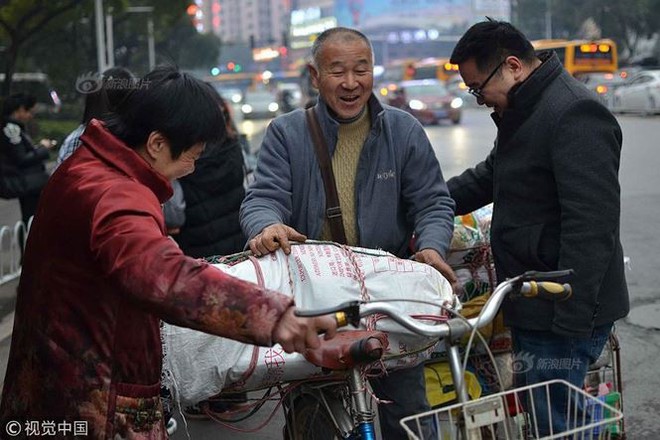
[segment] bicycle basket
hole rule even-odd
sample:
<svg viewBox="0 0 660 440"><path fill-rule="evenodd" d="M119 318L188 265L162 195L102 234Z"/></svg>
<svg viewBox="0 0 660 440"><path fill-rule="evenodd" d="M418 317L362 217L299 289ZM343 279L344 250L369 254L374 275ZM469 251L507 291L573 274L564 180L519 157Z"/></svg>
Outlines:
<svg viewBox="0 0 660 440"><path fill-rule="evenodd" d="M516 440L541 439L578 439L601 440L615 438L620 431L620 421L623 415L619 409L607 403L604 398L595 397L565 381L554 380L486 396L476 400L457 404L404 418L400 422L411 439L415 440L425 438L422 434L422 427L428 424L429 417L437 427L437 440L509 439Z"/></svg>

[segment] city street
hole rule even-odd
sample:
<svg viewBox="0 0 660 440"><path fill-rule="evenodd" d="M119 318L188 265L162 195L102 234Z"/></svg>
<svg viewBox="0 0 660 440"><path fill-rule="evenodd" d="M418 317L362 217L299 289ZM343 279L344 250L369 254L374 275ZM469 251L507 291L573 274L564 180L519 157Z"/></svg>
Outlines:
<svg viewBox="0 0 660 440"><path fill-rule="evenodd" d="M620 175L622 198L621 238L625 254L631 259L627 275L632 308L660 303L660 259L657 254L660 247L660 233L654 229L659 224L660 214L660 151L656 137L660 132L660 117L618 116L624 135L624 142ZM624 408L628 440L660 439L660 402L656 393L660 386L660 376L656 362L660 354L660 313L656 307L655 315L643 312L619 323L617 328L622 348L624 387ZM454 176L483 159L492 147L496 129L485 109L467 109L460 125L444 125L428 127L427 131L446 178ZM258 433L240 433L210 421L188 420L187 430L179 415L179 428L172 439L210 439L214 438L233 439L281 439L283 418L279 409L272 421ZM0 287L0 329L4 318L13 311L15 281ZM20 217L17 201L0 200L0 225L12 225ZM249 134L253 149L257 148L265 125L265 121L243 121L239 129ZM266 404L262 412L238 425L243 429L256 426L268 418L276 403ZM9 350L9 337L0 341L0 379L3 379ZM655 323L655 328L648 328L647 322Z"/></svg>

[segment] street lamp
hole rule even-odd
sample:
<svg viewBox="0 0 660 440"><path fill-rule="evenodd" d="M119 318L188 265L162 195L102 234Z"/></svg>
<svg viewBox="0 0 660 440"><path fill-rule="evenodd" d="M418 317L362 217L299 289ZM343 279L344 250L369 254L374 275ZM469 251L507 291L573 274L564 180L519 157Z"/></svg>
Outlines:
<svg viewBox="0 0 660 440"><path fill-rule="evenodd" d="M106 70L107 67L106 62L106 54L105 39L103 21L103 0L95 0L95 17L96 31L97 53L98 72L100 73Z"/></svg>

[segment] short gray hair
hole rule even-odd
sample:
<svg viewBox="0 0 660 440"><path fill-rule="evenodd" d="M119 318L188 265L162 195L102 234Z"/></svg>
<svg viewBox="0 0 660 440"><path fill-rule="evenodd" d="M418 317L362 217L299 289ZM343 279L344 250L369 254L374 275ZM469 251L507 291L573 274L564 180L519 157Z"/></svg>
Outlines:
<svg viewBox="0 0 660 440"><path fill-rule="evenodd" d="M343 42L350 42L358 40L364 41L368 46L371 52L373 59L374 55L373 48L369 39L361 32L355 29L343 27L335 27L326 30L319 34L313 43L311 50L311 62L314 67L318 68L318 56L323 45L329 40L339 39Z"/></svg>

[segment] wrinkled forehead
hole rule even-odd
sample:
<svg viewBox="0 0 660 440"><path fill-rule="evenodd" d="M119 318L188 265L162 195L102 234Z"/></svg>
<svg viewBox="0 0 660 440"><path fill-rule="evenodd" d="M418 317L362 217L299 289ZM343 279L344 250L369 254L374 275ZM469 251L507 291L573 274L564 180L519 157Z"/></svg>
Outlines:
<svg viewBox="0 0 660 440"><path fill-rule="evenodd" d="M342 34L332 37L325 41L319 49L318 60L320 64L327 66L334 64L345 62L349 60L356 63L369 65L373 65L373 54L370 44L362 39L351 34Z"/></svg>

